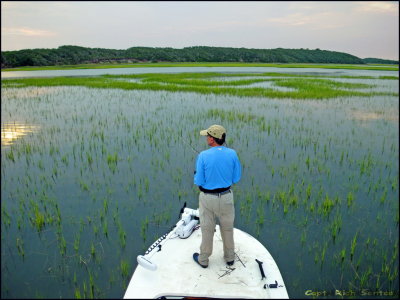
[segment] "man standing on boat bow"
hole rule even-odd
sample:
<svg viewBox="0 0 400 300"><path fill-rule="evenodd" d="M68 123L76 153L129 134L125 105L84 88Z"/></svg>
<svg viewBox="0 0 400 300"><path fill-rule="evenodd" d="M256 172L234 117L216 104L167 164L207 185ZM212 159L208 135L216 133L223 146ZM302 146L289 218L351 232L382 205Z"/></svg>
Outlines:
<svg viewBox="0 0 400 300"><path fill-rule="evenodd" d="M216 224L216 218L219 218L220 231L223 243L224 259L229 266L233 265L235 256L234 251L234 239L233 235L234 225L234 217L235 213L234 208L233 193L230 187L241 179L241 167L240 162L235 150L223 146L226 136L226 132L225 128L219 125L212 125L208 129L200 131L200 135L207 137L207 143L211 148L200 153L197 158L194 182L200 189L199 200L199 206L200 226L202 234L202 241L200 247L200 253L194 253L193 258L200 266L204 268L208 267L209 261L213 248L213 237Z"/></svg>

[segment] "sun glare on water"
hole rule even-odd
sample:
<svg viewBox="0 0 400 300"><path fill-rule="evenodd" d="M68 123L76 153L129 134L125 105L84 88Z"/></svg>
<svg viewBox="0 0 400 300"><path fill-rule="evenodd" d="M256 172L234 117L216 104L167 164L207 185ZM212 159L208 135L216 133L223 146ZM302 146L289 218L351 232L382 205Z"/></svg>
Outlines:
<svg viewBox="0 0 400 300"><path fill-rule="evenodd" d="M38 126L25 124L15 123L7 123L1 125L1 146L11 146L17 139L21 138L30 133L32 133L38 129Z"/></svg>

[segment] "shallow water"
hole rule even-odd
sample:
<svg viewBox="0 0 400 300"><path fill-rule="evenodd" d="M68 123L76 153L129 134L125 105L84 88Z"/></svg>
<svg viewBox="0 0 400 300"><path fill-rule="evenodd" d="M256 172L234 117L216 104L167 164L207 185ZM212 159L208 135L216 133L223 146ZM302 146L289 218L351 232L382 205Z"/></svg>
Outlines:
<svg viewBox="0 0 400 300"><path fill-rule="evenodd" d="M266 72L289 73L311 75L322 75L331 74L335 76L346 75L350 74L356 76L361 76L365 75L374 76L398 76L398 71L366 70L350 70L311 68L287 68L265 67L146 67L144 68L121 68L99 69L87 69L65 70L49 70L27 71L13 71L1 72L1 78L19 78L42 77L67 76L95 76L108 74L115 75L137 74L154 73L176 73L193 72L197 73L212 72L248 73L261 73Z"/></svg>
<svg viewBox="0 0 400 300"><path fill-rule="evenodd" d="M193 171L197 154L189 145L200 151L207 148L204 138L199 136L199 131L216 122L227 128L227 144L238 152L243 168L243 178L235 187L235 226L258 238L275 258L291 298L310 298L305 294L308 290L332 293L336 290L363 290L398 291L398 255L399 211L398 200L399 148L399 106L397 97L360 97L314 100L271 99L144 91L129 91L75 87L32 88L3 88L1 106L2 137L1 176L2 216L1 235L2 298L61 297L122 298L136 265L136 256L143 253L151 243L176 223L180 209L185 201L188 207L197 208L198 191L193 185ZM391 91L398 90L398 80L375 80L379 90ZM129 264L128 276L123 273L123 263ZM14 131L3 145L3 137ZM340 228L333 237L335 223ZM362 71L364 75L371 75L375 72ZM239 113L248 117L245 122ZM345 249L343 261L340 253ZM353 257L351 252L355 240Z"/></svg>

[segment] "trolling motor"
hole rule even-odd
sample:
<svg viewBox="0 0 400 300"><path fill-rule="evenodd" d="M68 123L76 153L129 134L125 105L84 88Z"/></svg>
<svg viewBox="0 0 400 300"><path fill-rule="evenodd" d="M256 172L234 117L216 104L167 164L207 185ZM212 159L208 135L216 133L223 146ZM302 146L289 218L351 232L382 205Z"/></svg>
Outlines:
<svg viewBox="0 0 400 300"><path fill-rule="evenodd" d="M194 230L195 226L199 223L199 211L185 207L181 218L181 223L177 229L176 230L176 234L177 234L179 238L184 239L188 238L191 235Z"/></svg>
<svg viewBox="0 0 400 300"><path fill-rule="evenodd" d="M199 212L197 208L197 210L191 209L186 207L186 202L184 202L184 204L180 211L179 216L180 220L176 225L176 229L175 233L179 238L184 239L188 238L192 233L195 227L199 222Z"/></svg>

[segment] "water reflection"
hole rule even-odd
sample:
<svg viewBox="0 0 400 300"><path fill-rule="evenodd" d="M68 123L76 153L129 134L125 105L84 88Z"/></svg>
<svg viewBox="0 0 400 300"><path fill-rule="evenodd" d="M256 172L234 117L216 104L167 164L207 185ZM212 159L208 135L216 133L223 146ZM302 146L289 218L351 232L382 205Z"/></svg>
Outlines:
<svg viewBox="0 0 400 300"><path fill-rule="evenodd" d="M63 70L49 70L27 71L13 71L1 72L1 79L10 78L21 78L44 77L69 76L97 76L107 74L115 75L134 74L157 73L179 73L192 72L196 73L211 72L244 73L257 73L268 72L287 73L319 75L327 74L360 76L364 75L373 76L398 76L398 71L367 70L345 69L338 70L315 68L290 68L268 67L142 67L135 67L133 68L122 68L100 69L85 69Z"/></svg>
<svg viewBox="0 0 400 300"><path fill-rule="evenodd" d="M12 123L9 123L1 124L1 146L3 147L12 145L17 139L21 138L30 133L32 133L38 130L39 126L30 124L14 123L16 122Z"/></svg>
<svg viewBox="0 0 400 300"><path fill-rule="evenodd" d="M364 122L382 119L384 120L396 122L398 123L399 119L398 114L398 110L397 113L394 111L384 111L370 112L354 110L350 113L352 119L354 119L358 121Z"/></svg>

